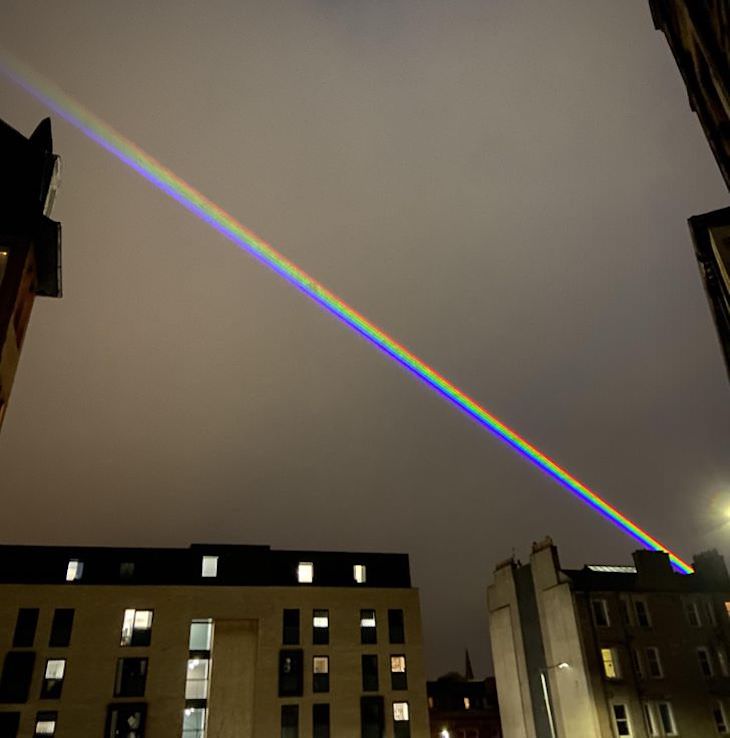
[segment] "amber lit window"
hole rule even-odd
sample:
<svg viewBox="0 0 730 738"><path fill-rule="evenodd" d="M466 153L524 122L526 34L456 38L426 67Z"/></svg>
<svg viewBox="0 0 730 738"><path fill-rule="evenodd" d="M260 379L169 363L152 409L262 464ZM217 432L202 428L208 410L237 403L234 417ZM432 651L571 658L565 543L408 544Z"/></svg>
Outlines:
<svg viewBox="0 0 730 738"><path fill-rule="evenodd" d="M601 648L601 654L604 673L607 678L612 679L616 679L620 677L618 658L616 650L612 648Z"/></svg>

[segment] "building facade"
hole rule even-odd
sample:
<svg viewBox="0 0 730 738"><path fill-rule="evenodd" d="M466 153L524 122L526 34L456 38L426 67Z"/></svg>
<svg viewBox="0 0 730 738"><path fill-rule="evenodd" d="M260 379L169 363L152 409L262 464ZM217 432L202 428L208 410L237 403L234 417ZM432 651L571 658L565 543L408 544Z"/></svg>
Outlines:
<svg viewBox="0 0 730 738"><path fill-rule="evenodd" d="M482 680L468 680L457 674L444 676L437 680L427 682L427 689L431 738L501 738L501 732L495 680L492 676Z"/></svg>
<svg viewBox="0 0 730 738"><path fill-rule="evenodd" d="M726 0L650 0L650 8L655 27L664 33L685 84L691 109L696 113L726 184L730 189L730 6ZM701 275L716 325L728 372L730 377L730 207L690 218L689 222Z"/></svg>
<svg viewBox="0 0 730 738"><path fill-rule="evenodd" d="M428 723L418 591L411 587L407 555L277 551L264 546L193 546L188 549L116 549L0 546L0 738L42 736L64 738L254 738L427 738Z"/></svg>
<svg viewBox="0 0 730 738"><path fill-rule="evenodd" d="M534 545L529 564L522 565L511 558L498 566L488 593L490 631L504 738L597 738L675 736L702 738L730 733L730 672L727 664L730 641L730 578L723 559L715 550L694 557L695 574L683 576L674 572L665 553L650 551L636 551L633 566L589 565L580 570L562 569L551 539Z"/></svg>

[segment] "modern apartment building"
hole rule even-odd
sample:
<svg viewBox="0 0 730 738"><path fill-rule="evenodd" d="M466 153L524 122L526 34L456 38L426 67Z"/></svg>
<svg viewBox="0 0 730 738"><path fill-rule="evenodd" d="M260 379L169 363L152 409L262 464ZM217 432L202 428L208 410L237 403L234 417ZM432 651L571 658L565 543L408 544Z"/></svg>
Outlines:
<svg viewBox="0 0 730 738"><path fill-rule="evenodd" d="M730 579L724 560L715 550L694 557L695 574L683 575L673 572L667 554L651 551L636 551L633 566L588 565L579 570L562 569L551 539L533 545L529 565L510 559L497 566L488 594L490 632L504 738L598 738L672 736L703 738L730 733L730 674L727 655L730 642Z"/></svg>
<svg viewBox="0 0 730 738"><path fill-rule="evenodd" d="M187 549L133 549L0 546L0 738L33 736L67 738L424 738L429 735L418 591L411 587L408 556L395 554L277 551L265 546L194 545Z"/></svg>

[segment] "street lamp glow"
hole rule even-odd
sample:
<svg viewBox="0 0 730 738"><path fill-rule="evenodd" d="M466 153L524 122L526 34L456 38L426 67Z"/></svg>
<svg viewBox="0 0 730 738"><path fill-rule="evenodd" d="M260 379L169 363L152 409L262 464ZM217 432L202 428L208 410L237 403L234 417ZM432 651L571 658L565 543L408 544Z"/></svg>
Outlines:
<svg viewBox="0 0 730 738"><path fill-rule="evenodd" d="M447 728L444 728L440 731L439 738L450 738L450 734Z"/></svg>

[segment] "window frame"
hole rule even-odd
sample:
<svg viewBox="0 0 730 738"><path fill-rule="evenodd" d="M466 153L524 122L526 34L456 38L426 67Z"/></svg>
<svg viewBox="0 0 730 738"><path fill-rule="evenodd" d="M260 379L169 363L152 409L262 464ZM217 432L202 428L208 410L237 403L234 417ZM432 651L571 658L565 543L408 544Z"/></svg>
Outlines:
<svg viewBox="0 0 730 738"><path fill-rule="evenodd" d="M612 702L611 705L611 714L613 721L613 725L615 733L619 738L623 737L630 738L633 736L632 723L627 703ZM618 722L624 722L627 732L622 732ZM617 708L621 708L623 711L623 717L619 717L617 713Z"/></svg>
<svg viewBox="0 0 730 738"><path fill-rule="evenodd" d="M660 726L665 736L675 736L679 735L676 719L675 719L671 702L666 700L661 700L656 702ZM666 714L669 718L672 727L668 729L665 724L661 706L665 706L667 710Z"/></svg>
<svg viewBox="0 0 730 738"><path fill-rule="evenodd" d="M599 628L606 628L611 627L611 621L608 608L608 601L604 598L591 598L590 602L591 606L591 614L594 625ZM601 618L598 617L598 610L601 614ZM603 619L606 622L598 622Z"/></svg>
<svg viewBox="0 0 730 738"><path fill-rule="evenodd" d="M41 685L40 699L61 699L66 672L67 662L66 658L52 657L46 659ZM48 671L52 663L62 663L61 677L48 677Z"/></svg>
<svg viewBox="0 0 730 738"><path fill-rule="evenodd" d="M123 613L123 618L120 639L120 647L147 647L151 646L152 628L154 621L154 610L150 608L139 609L133 608L126 608ZM149 625L145 628L141 628L136 625L138 614L149 613ZM129 631L128 639L125 635L125 628L128 618L127 613L133 613L131 620L131 628ZM145 634L144 636L139 634Z"/></svg>
<svg viewBox="0 0 730 738"><path fill-rule="evenodd" d="M647 673L650 679L660 679L664 678L664 673L659 648L656 646L647 646L645 650L647 659ZM652 668L652 662L658 667L658 674L653 673ZM654 662L649 655L651 652L656 657Z"/></svg>

